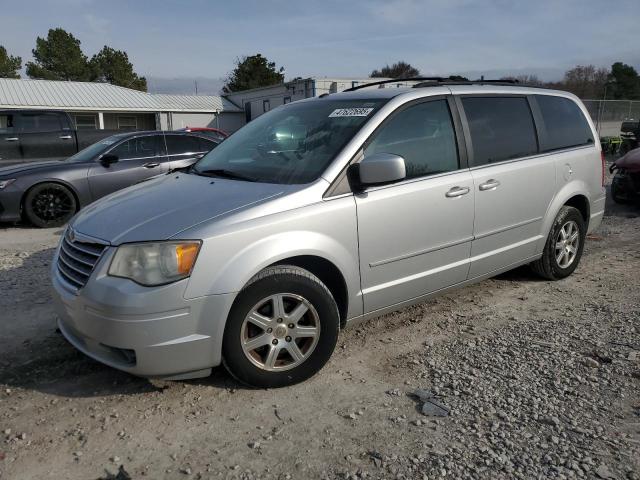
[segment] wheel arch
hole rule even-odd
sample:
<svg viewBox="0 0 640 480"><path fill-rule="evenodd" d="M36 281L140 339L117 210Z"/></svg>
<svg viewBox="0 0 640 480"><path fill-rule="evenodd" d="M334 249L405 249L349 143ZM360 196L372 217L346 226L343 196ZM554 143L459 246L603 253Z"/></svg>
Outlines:
<svg viewBox="0 0 640 480"><path fill-rule="evenodd" d="M77 190L69 183L63 180L57 179L43 179L39 180L28 187L23 193L20 199L20 216L24 219L24 206L27 195L36 187L40 185L48 183L57 184L69 189L73 196L76 202L76 213L80 210L82 206L79 194Z"/></svg>
<svg viewBox="0 0 640 480"><path fill-rule="evenodd" d="M325 258L315 255L299 255L279 260L269 266L282 265L293 265L305 269L320 279L327 287L336 301L340 315L340 324L342 329L345 326L348 313L349 299L346 281L343 275L336 265Z"/></svg>
<svg viewBox="0 0 640 480"><path fill-rule="evenodd" d="M541 232L541 237L538 243L538 252L542 252L553 223L560 210L563 206L571 206L579 210L585 222L588 231L588 224L589 226L591 204L589 200L587 185L582 182L574 182L565 186L554 198L550 204L543 222L543 228Z"/></svg>

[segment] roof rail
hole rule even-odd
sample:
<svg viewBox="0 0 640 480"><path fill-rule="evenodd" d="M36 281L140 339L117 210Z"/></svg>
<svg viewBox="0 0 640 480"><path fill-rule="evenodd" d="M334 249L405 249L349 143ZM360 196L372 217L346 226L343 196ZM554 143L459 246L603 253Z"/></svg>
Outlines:
<svg viewBox="0 0 640 480"><path fill-rule="evenodd" d="M411 77L407 78L399 78L387 80L372 82L352 87L345 90L343 92L355 91L364 88L379 85L409 81L434 82L441 82L449 80L451 79L440 77Z"/></svg>
<svg viewBox="0 0 640 480"><path fill-rule="evenodd" d="M360 85L344 90L346 92L353 91L373 86L410 81L415 81L419 82L412 86L412 88L417 88L437 86L458 85L493 85L512 86L516 85L531 88L539 88L544 89L548 87L537 85L532 85L521 83L516 79L508 79L496 80L492 79L486 80L483 79L470 81L468 80L459 80L460 77L412 77L408 78L401 78L368 83Z"/></svg>

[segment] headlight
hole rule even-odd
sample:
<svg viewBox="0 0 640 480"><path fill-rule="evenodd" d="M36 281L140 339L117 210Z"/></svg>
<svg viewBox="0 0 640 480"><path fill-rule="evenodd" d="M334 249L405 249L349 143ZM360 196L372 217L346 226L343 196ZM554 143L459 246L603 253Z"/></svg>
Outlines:
<svg viewBox="0 0 640 480"><path fill-rule="evenodd" d="M129 244L121 245L117 250L111 263L108 273L111 276L127 278L146 286L155 286L170 283L188 277L191 272L201 245L200 241L188 241L184 242L168 242Z"/></svg>
<svg viewBox="0 0 640 480"><path fill-rule="evenodd" d="M4 180L0 180L0 190L4 189L5 188L15 181L17 179L6 179Z"/></svg>

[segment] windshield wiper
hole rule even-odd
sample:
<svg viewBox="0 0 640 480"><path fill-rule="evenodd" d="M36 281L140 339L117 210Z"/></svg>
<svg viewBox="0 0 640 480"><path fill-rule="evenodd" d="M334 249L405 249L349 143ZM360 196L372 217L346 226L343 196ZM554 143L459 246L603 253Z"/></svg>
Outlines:
<svg viewBox="0 0 640 480"><path fill-rule="evenodd" d="M245 175L230 170L222 169L209 169L201 171L194 168L193 167L192 172L202 176L213 177L219 177L224 178L241 180L251 182L258 182L255 178Z"/></svg>

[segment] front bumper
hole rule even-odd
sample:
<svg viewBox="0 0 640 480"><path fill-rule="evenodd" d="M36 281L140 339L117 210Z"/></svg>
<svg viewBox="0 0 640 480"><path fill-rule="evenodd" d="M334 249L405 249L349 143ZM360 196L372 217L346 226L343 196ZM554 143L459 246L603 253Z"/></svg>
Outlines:
<svg viewBox="0 0 640 480"><path fill-rule="evenodd" d="M221 349L225 321L234 298L234 294L214 295L185 300L184 295L188 279L171 284L157 287L143 287L129 280L107 276L106 272L115 248L107 248L94 270L86 285L78 291L66 283L57 270L57 252L52 267L53 296L56 310L59 317L58 325L65 338L76 348L97 361L138 376L181 379L207 376L213 367L221 364Z"/></svg>
<svg viewBox="0 0 640 480"><path fill-rule="evenodd" d="M0 222L15 222L21 220L21 200L23 192L17 190L11 185L4 190L0 190Z"/></svg>

